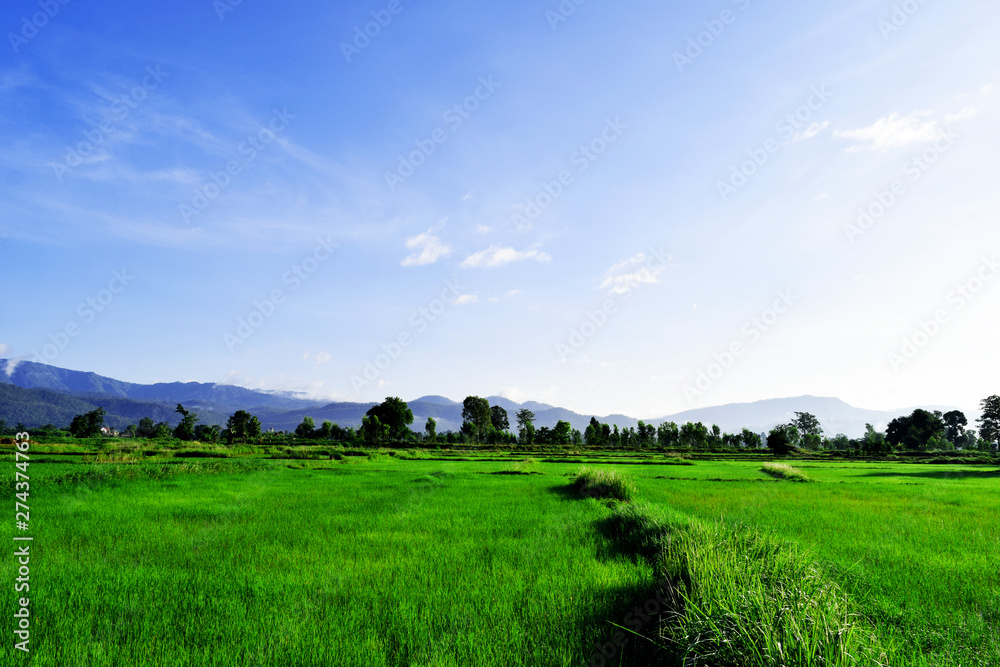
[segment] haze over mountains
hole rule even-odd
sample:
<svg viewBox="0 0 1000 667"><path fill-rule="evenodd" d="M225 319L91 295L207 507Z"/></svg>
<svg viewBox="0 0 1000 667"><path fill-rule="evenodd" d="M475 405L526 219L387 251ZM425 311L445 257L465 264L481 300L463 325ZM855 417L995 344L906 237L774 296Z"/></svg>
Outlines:
<svg viewBox="0 0 1000 667"><path fill-rule="evenodd" d="M30 428L50 423L65 428L75 415L103 406L108 413L105 423L120 429L145 417L176 424L180 418L174 411L178 402L199 415L202 423L223 425L235 410L248 410L259 417L265 429L292 430L308 415L318 424L327 419L345 427L358 425L372 403L326 402L308 399L289 393L258 391L231 385L200 383L161 383L145 385L117 380L89 372L75 371L33 362L0 360L0 416L10 425L21 422ZM702 408L642 421L649 423L700 421L710 426L715 423L725 432L737 432L745 427L759 433L790 420L796 410L817 415L827 435L842 433L854 438L863 434L867 422L882 430L896 416L909 414L913 408L885 411L859 409L833 397L800 396ZM429 416L438 421L438 431L458 430L462 422L462 403L442 396L426 395L407 402L416 417L411 428L420 431ZM555 406L536 402L519 403L500 396L489 396L490 403L507 409L513 429L515 412L524 407L536 413L536 425L552 427L562 419L583 432L592 417ZM600 422L634 428L640 419L623 414L596 416ZM951 409L946 406L920 406L930 409Z"/></svg>

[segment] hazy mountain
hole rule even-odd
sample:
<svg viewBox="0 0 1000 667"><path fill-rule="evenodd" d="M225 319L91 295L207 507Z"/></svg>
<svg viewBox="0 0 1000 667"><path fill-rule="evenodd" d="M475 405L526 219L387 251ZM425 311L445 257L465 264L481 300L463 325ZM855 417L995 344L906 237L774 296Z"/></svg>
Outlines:
<svg viewBox="0 0 1000 667"><path fill-rule="evenodd" d="M230 385L198 383L160 383L148 385L124 382L92 373L74 371L31 362L7 364L10 374L0 373L0 418L11 424L21 421L31 428L49 423L67 427L73 416L103 406L108 412L107 423L119 429L146 416L175 425L180 417L173 410L178 402L197 413L204 424L223 424L234 411L244 409L257 415L266 429L292 430L308 415L318 424L328 420L345 427L358 427L373 403L317 402L286 394L256 391ZM700 408L645 421L649 423L700 421L709 426L716 423L724 432L737 432L745 427L759 433L792 419L796 411L816 414L828 436L843 433L851 437L861 437L868 422L882 431L894 417L911 414L912 408L889 411L876 411L856 408L837 398L803 396ZM413 430L422 431L428 417L436 419L438 433L462 428L462 403L439 395L426 395L408 403L414 414ZM516 412L524 407L536 413L536 427L553 427L560 419L584 432L592 416L537 402L520 403L494 395L487 400L507 410L511 428L516 429ZM598 421L623 427L636 427L638 419L624 415L597 416ZM953 409L947 407L923 406L927 409ZM7 360L0 360L1 369Z"/></svg>

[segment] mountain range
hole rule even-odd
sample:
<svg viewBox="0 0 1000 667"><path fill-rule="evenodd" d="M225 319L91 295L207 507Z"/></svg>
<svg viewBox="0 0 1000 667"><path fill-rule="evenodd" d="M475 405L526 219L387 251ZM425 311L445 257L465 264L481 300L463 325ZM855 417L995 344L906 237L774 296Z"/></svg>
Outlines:
<svg viewBox="0 0 1000 667"><path fill-rule="evenodd" d="M344 427L359 426L365 413L374 403L329 402L305 398L292 393L259 391L231 385L200 383L161 383L145 385L121 381L89 372L75 371L27 361L16 362L0 359L0 417L10 425L21 423L32 429L49 423L65 428L75 415L102 407L108 412L104 422L120 430L144 417L174 425L181 417L173 411L179 402L198 415L202 423L223 425L233 412L246 409L259 417L265 429L292 430L308 415L319 424L327 419ZM889 411L868 410L852 406L837 398L802 396L700 408L644 421L656 425L669 421L680 423L700 421L708 425L717 424L724 432L738 432L745 427L759 433L792 419L796 411L814 413L828 435L843 433L853 438L862 435L868 422L882 431L893 418L912 413L912 408ZM461 428L462 403L439 395L428 395L407 402L415 417L412 429L421 430L428 417L436 419L438 433ZM487 400L507 410L513 429L516 412L524 407L536 413L536 426L553 427L559 420L570 422L574 428L584 431L592 416L579 414L564 408L537 402L518 403L498 395ZM637 426L638 418L617 414L596 417L602 423L617 424L620 428ZM922 406L928 409L953 409L946 406Z"/></svg>

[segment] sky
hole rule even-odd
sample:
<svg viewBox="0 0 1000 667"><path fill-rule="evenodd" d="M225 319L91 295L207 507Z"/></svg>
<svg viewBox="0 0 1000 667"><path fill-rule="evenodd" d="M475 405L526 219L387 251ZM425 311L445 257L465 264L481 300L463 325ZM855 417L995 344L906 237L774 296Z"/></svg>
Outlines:
<svg viewBox="0 0 1000 667"><path fill-rule="evenodd" d="M867 409L949 404L973 412L982 398L1000 392L1000 234L998 230L1000 127L1000 6L994 0L793 2L745 0L669 3L580 0L490 3L393 0L354 3L185 0L92 4L71 0L8 0L0 11L0 354L137 382L210 381L354 402L438 394L459 400L470 394L542 401L584 413L658 417L697 407L801 395L834 396Z"/></svg>

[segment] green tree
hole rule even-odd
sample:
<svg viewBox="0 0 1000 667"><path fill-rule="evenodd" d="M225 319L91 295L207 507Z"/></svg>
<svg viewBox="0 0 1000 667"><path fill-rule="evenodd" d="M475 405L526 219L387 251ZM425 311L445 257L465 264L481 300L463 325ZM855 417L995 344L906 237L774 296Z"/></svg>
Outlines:
<svg viewBox="0 0 1000 667"><path fill-rule="evenodd" d="M425 425L425 429L427 436L427 440L430 442L435 442L437 437L437 424L436 420L432 417L428 417L427 421Z"/></svg>
<svg viewBox="0 0 1000 667"><path fill-rule="evenodd" d="M791 422L798 430L801 437L810 435L819 436L823 435L823 430L818 419L810 413L806 412L795 412L795 418Z"/></svg>
<svg viewBox="0 0 1000 667"><path fill-rule="evenodd" d="M742 446L750 449L760 449L763 443L761 436L747 428L743 428L741 433Z"/></svg>
<svg viewBox="0 0 1000 667"><path fill-rule="evenodd" d="M696 449L703 449L707 447L709 433L707 427L700 422L688 422L680 426L680 443L682 447Z"/></svg>
<svg viewBox="0 0 1000 667"><path fill-rule="evenodd" d="M518 431L519 441L523 444L533 444L535 432L534 423L536 416L530 409L523 408L516 413L516 419L518 427Z"/></svg>
<svg viewBox="0 0 1000 667"><path fill-rule="evenodd" d="M988 443L996 443L1000 442L1000 395L993 395L981 401L982 416L978 420L980 437Z"/></svg>
<svg viewBox="0 0 1000 667"><path fill-rule="evenodd" d="M314 418L306 416L300 424L295 428L295 433L298 438L309 439L314 438L316 430Z"/></svg>
<svg viewBox="0 0 1000 667"><path fill-rule="evenodd" d="M125 431L125 437L131 438L135 438L137 435L137 426L134 424L130 424Z"/></svg>
<svg viewBox="0 0 1000 667"><path fill-rule="evenodd" d="M232 445L236 443L248 443L257 441L261 438L262 432L261 424L258 418L245 411L241 410L235 413L228 419L226 428L224 433L226 438L227 444Z"/></svg>
<svg viewBox="0 0 1000 667"><path fill-rule="evenodd" d="M145 438L154 438L156 435L156 426L152 419L148 417L145 417L140 419L136 430L138 437Z"/></svg>
<svg viewBox="0 0 1000 667"><path fill-rule="evenodd" d="M370 417L377 417L380 424L388 428L388 439L404 443L410 435L409 425L413 423L414 417L406 402L397 397L387 397L385 401L369 409L366 414Z"/></svg>
<svg viewBox="0 0 1000 667"><path fill-rule="evenodd" d="M767 446L776 456L784 456L795 450L799 442L800 437L798 428L793 424L782 424L774 427L769 433L767 439Z"/></svg>
<svg viewBox="0 0 1000 667"><path fill-rule="evenodd" d="M213 443L219 440L220 434L220 428L216 425L209 425L201 424L195 427L194 436L197 441L208 443Z"/></svg>
<svg viewBox="0 0 1000 667"><path fill-rule="evenodd" d="M389 424L383 424L377 415L373 414L369 414L362 419L362 424L359 433L364 443L374 446L382 445L388 442L392 436L392 432Z"/></svg>
<svg viewBox="0 0 1000 667"><path fill-rule="evenodd" d="M886 440L895 447L902 447L911 451L923 451L927 449L932 439L936 437L944 439L946 432L945 425L941 418L940 413L935 414L923 409L916 409L910 416L893 419L888 426L886 434Z"/></svg>
<svg viewBox="0 0 1000 667"><path fill-rule="evenodd" d="M486 399L475 396L469 396L464 399L462 415L463 421L470 424L472 428L472 437L475 442L482 442L492 426L492 411L488 401Z"/></svg>
<svg viewBox="0 0 1000 667"><path fill-rule="evenodd" d="M491 407L491 425L494 431L498 433L503 433L509 430L510 427L508 415L507 411L501 407L495 405Z"/></svg>
<svg viewBox="0 0 1000 667"><path fill-rule="evenodd" d="M954 410L945 413L942 418L946 429L946 437L953 445L957 445L964 440L965 429L969 423L964 413L958 410Z"/></svg>
<svg viewBox="0 0 1000 667"><path fill-rule="evenodd" d="M559 420L552 431L551 439L553 444L558 445L571 445L572 427L569 422Z"/></svg>
<svg viewBox="0 0 1000 667"><path fill-rule="evenodd" d="M178 425L174 430L173 434L175 438L186 441L194 440L195 436L195 426L199 420L197 415L188 411L179 403L174 411L182 415L182 419Z"/></svg>
<svg viewBox="0 0 1000 667"><path fill-rule="evenodd" d="M673 422L663 422L657 428L657 441L660 446L666 448L676 448L680 443L680 433L677 424Z"/></svg>
<svg viewBox="0 0 1000 667"><path fill-rule="evenodd" d="M76 415L73 419L69 429L70 433L76 438L96 437L101 435L101 429L104 425L104 418L106 411L100 407L92 411L81 415ZM18 430L24 430L20 426Z"/></svg>
<svg viewBox="0 0 1000 667"><path fill-rule="evenodd" d="M318 440L328 440L332 437L334 424L329 420L324 420L320 428L315 431L313 437Z"/></svg>
<svg viewBox="0 0 1000 667"><path fill-rule="evenodd" d="M892 449L891 445L887 440L884 434L877 432L871 424L866 424L866 432L861 442L861 448L863 452L869 455L878 455L890 453Z"/></svg>

